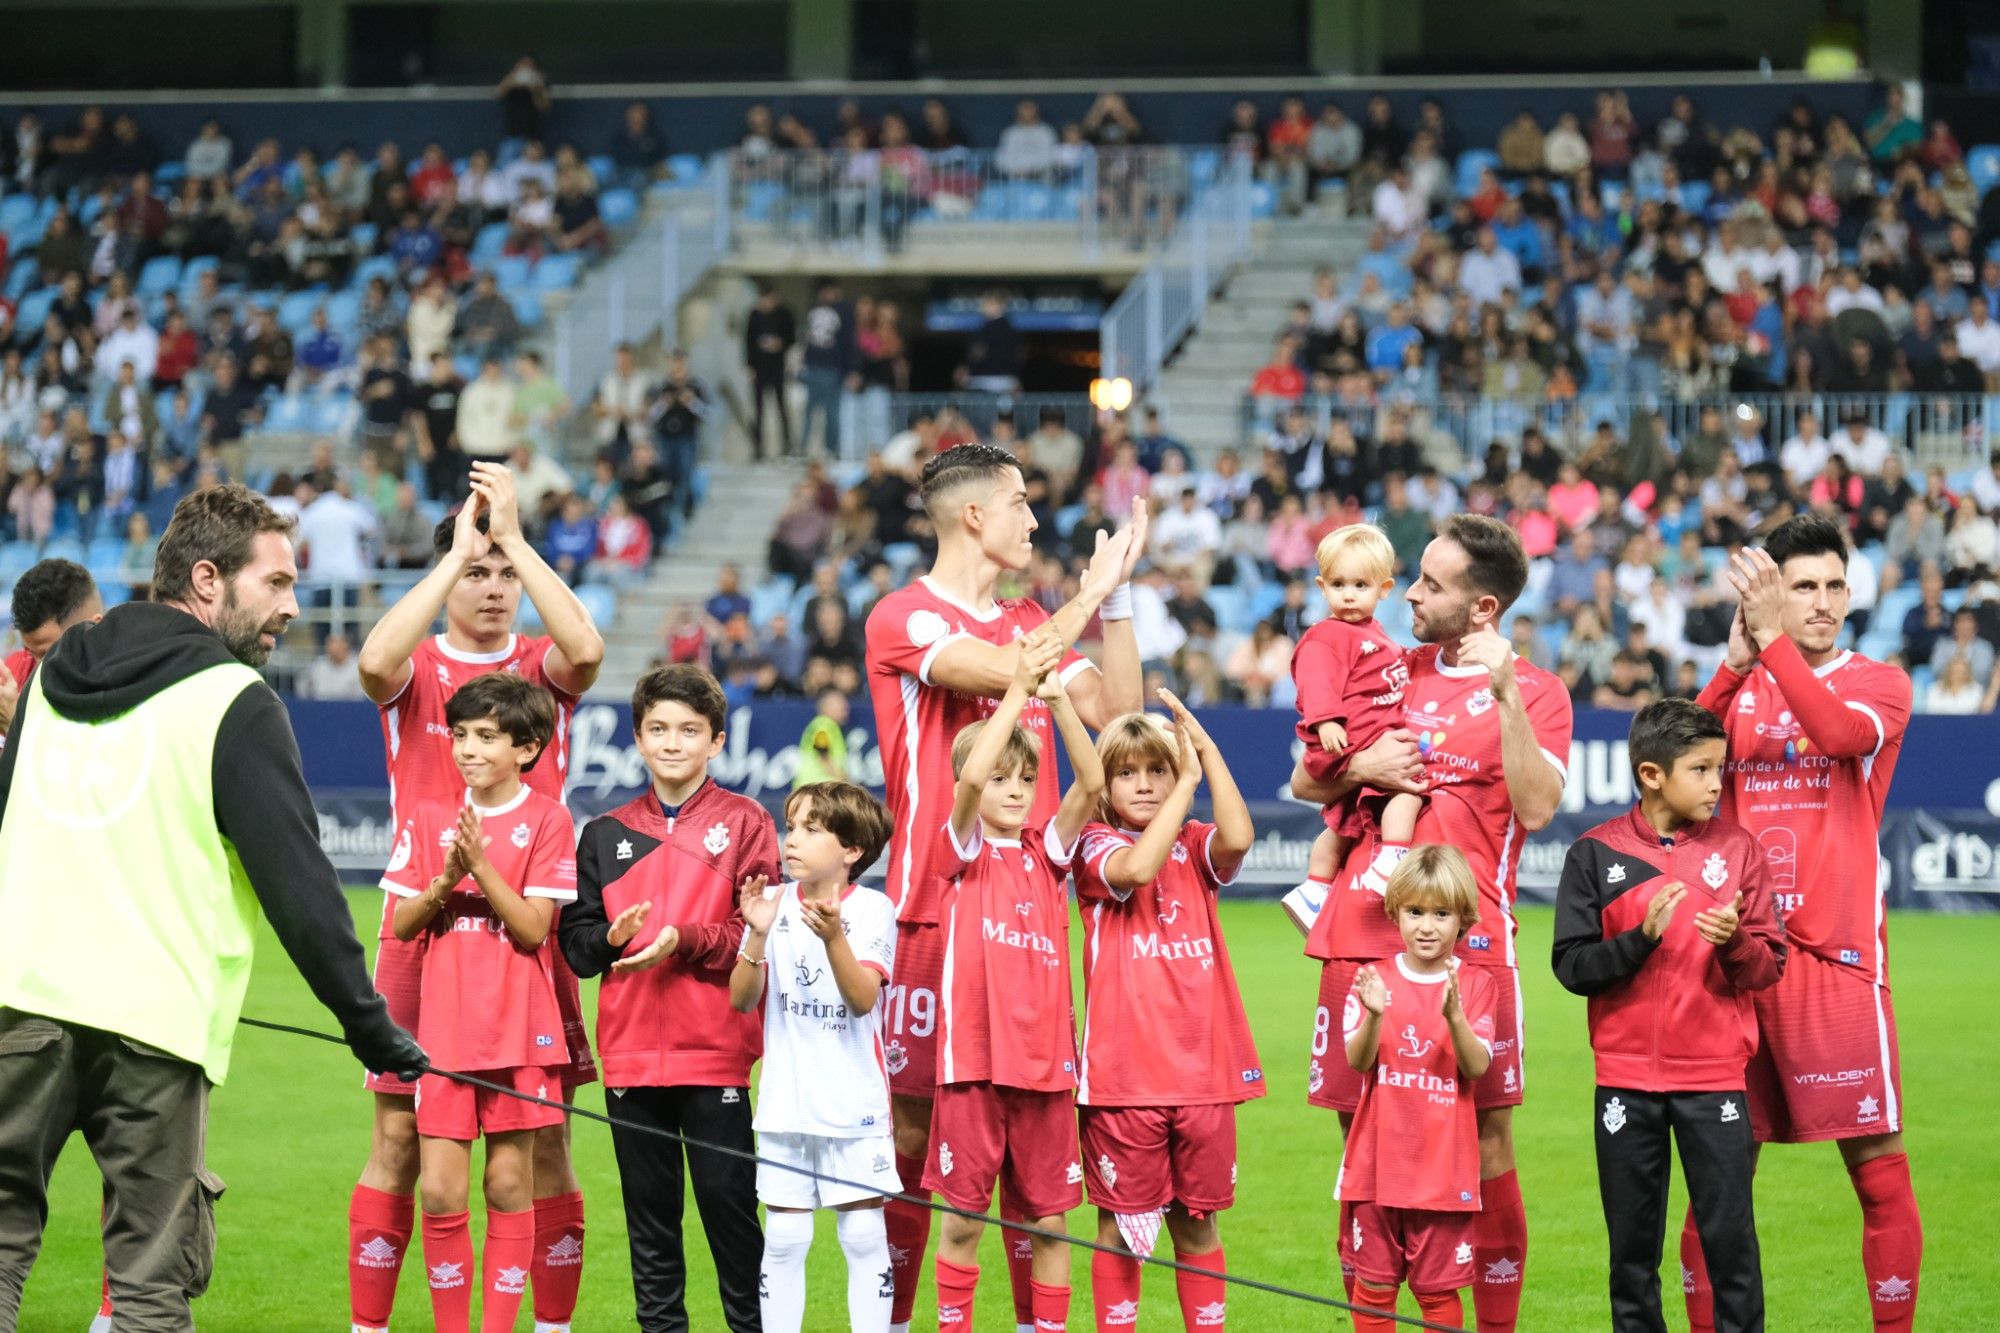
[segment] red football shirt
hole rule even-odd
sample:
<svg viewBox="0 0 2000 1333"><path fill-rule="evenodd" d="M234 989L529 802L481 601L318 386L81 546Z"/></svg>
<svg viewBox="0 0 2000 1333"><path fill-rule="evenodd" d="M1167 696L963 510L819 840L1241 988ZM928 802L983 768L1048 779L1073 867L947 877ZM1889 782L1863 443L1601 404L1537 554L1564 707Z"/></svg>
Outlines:
<svg viewBox="0 0 2000 1333"><path fill-rule="evenodd" d="M26 649L19 649L7 655L4 661L17 686L24 694L30 677L39 660Z"/></svg>
<svg viewBox="0 0 2000 1333"><path fill-rule="evenodd" d="M553 933L540 949L521 949L508 934L473 880L468 876L456 885L451 903L432 920L422 973L422 1003L418 1039L438 1067L463 1072L533 1066L559 1066L569 1061L553 983ZM489 840L485 853L499 876L525 898L547 898L560 905L576 900L575 830L565 807L525 786L514 800L480 813ZM412 898L424 892L440 871L456 828L457 806L423 800L406 819L380 885L392 895Z"/></svg>
<svg viewBox="0 0 2000 1333"><path fill-rule="evenodd" d="M1407 655L1410 680L1404 695L1401 726L1413 732L1425 761L1428 788L1414 841L1454 845L1465 854L1480 890L1481 920L1460 939L1459 956L1471 963L1515 966L1513 906L1524 832L1516 820L1502 770L1499 716L1484 667L1445 665L1439 645L1426 645ZM1356 885L1329 895L1336 911L1322 914L1307 947L1313 957L1359 959L1389 956L1402 951L1401 935L1383 911L1383 898ZM1541 754L1566 778L1572 734L1572 702L1560 679L1516 657L1516 677ZM1350 869L1370 850L1365 842L1350 861Z"/></svg>
<svg viewBox="0 0 2000 1333"><path fill-rule="evenodd" d="M1766 650L1747 678L1721 668L1700 701L1721 717L1728 735L1729 771L1719 815L1750 830L1764 846L1768 887L1790 943L1886 985L1887 979L1885 904L1879 845L1880 819L1911 712L1912 685L1902 670L1847 651L1814 670L1787 638Z"/></svg>
<svg viewBox="0 0 2000 1333"><path fill-rule="evenodd" d="M989 839L976 827L966 846L959 846L948 822L935 835L934 863L944 871L944 958L941 991L943 1010L937 1060L939 1084L981 1082L1037 1091L1064 1091L1076 1087L1077 1066L1069 962L1067 880L1074 847L1061 847L1051 827L1028 827L1018 839Z"/></svg>
<svg viewBox="0 0 2000 1333"><path fill-rule="evenodd" d="M1401 707L1410 676L1403 651L1374 618L1355 624L1329 617L1310 627L1300 639L1290 663L1299 713L1298 734L1311 750L1319 748L1318 726L1327 721L1339 722L1347 733L1349 754L1402 723Z"/></svg>
<svg viewBox="0 0 2000 1333"><path fill-rule="evenodd" d="M1342 1201L1372 1201L1382 1206L1445 1212L1478 1211L1480 1168L1476 1111L1469 1084L1462 1076L1442 1009L1447 973L1410 974L1401 954L1374 963L1388 990L1374 1070L1364 1075L1360 1102L1345 1143L1335 1196ZM1459 969L1460 1005L1475 1035L1490 1051L1495 1032L1493 974L1481 968ZM1350 992L1343 1012L1343 1043L1359 1030L1365 1012L1358 998Z"/></svg>
<svg viewBox="0 0 2000 1333"><path fill-rule="evenodd" d="M893 815L885 889L904 922L939 922L939 875L951 873L950 863L937 858L935 831L949 821L955 786L951 763L952 742L963 728L992 714L998 700L933 684L929 673L939 653L950 643L966 636L1006 646L1050 618L1040 605L1026 598L1000 601L984 614L962 605L922 578L884 597L869 615L866 628L868 686L878 730L886 799ZM1040 743L1043 761L1039 766L1036 798L1027 820L1031 826L1051 820L1061 799L1052 748L1058 741L1046 703L1031 698L1022 712L1021 723ZM1065 685L1093 664L1072 649L1063 660L1059 675Z"/></svg>
<svg viewBox="0 0 2000 1333"><path fill-rule="evenodd" d="M558 802L563 800L568 758L568 732L578 697L556 687L547 676L546 661L555 648L550 637L516 635L499 651L483 654L466 653L449 645L442 634L422 641L411 656L411 676L396 696L380 706L393 814L400 822L417 802L428 800L454 805L461 801L465 783L451 757L450 729L445 720L445 704L457 688L492 670L512 672L550 690L556 702L556 727L548 750L522 778L534 790Z"/></svg>
<svg viewBox="0 0 2000 1333"><path fill-rule="evenodd" d="M1221 882L1208 855L1215 826L1192 820L1185 825L1158 877L1123 897L1104 882L1104 863L1119 849L1134 846L1139 835L1098 822L1085 828L1075 876L1085 932L1084 963L1086 1000L1078 1102L1096 1106L1164 1106L1238 1103L1265 1095L1263 1075L1215 909Z"/></svg>

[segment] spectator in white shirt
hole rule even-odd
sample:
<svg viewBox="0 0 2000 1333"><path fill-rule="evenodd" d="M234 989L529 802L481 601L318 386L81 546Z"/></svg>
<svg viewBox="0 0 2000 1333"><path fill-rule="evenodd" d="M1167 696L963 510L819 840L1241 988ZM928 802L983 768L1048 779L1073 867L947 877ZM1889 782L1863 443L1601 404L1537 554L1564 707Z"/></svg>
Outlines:
<svg viewBox="0 0 2000 1333"><path fill-rule="evenodd" d="M1985 295L1975 294L1970 297L1968 315L1957 324L1955 332L1961 353L1976 365L1990 382L2000 375L2000 323L1992 319Z"/></svg>
<svg viewBox="0 0 2000 1333"><path fill-rule="evenodd" d="M461 394L457 410L457 436L460 451L471 457L498 460L510 452L514 445L513 403L514 388L498 358L492 358L483 365L481 372Z"/></svg>
<svg viewBox="0 0 2000 1333"><path fill-rule="evenodd" d="M1782 292L1788 295L1798 286L1801 276L1801 262L1798 253L1786 243L1782 232L1774 226L1767 229L1763 246L1752 253L1748 268L1760 284L1778 283Z"/></svg>
<svg viewBox="0 0 2000 1333"><path fill-rule="evenodd" d="M1016 120L1000 134L995 160L996 167L1003 174L1018 176L1039 176L1048 174L1055 165L1059 139L1055 129L1040 119L1038 105L1031 99L1024 99L1017 104Z"/></svg>
<svg viewBox="0 0 2000 1333"><path fill-rule="evenodd" d="M1702 259L1702 268L1712 288L1717 292L1728 293L1737 291L1737 273L1750 266L1751 257L1748 251L1738 246L1736 225L1726 220L1719 226L1715 243L1709 247Z"/></svg>
<svg viewBox="0 0 2000 1333"><path fill-rule="evenodd" d="M1844 431L1832 444L1833 449L1843 457L1852 471L1865 479L1871 480L1880 476L1884 463L1891 451L1892 445L1886 434L1871 425L1863 412L1854 409L1847 414Z"/></svg>
<svg viewBox="0 0 2000 1333"><path fill-rule="evenodd" d="M1845 265L1840 271L1837 282L1829 291L1826 298L1826 310L1829 318L1836 318L1847 310L1857 308L1869 310L1879 315L1885 308L1879 291L1864 282L1858 269Z"/></svg>
<svg viewBox="0 0 2000 1333"><path fill-rule="evenodd" d="M300 507L296 537L306 601L315 608L333 608L337 602L342 610L334 612L330 623L314 627L322 647L331 631L346 633L352 628L343 612L358 605L360 589L373 565L366 543L376 532L377 520L373 510L336 489L320 493L307 481L300 481L294 493Z"/></svg>
<svg viewBox="0 0 2000 1333"><path fill-rule="evenodd" d="M204 181L228 177L233 159L233 143L222 131L219 121L210 118L204 122L198 135L189 145L184 158L185 177L192 181Z"/></svg>
<svg viewBox="0 0 2000 1333"><path fill-rule="evenodd" d="M642 433L653 397L651 379L638 369L631 343L620 343L616 350L614 365L601 380L591 409L596 420L594 430L599 447L622 452Z"/></svg>
<svg viewBox="0 0 2000 1333"><path fill-rule="evenodd" d="M556 170L554 162L548 158L545 147L539 140L530 139L523 147L522 154L501 171L507 182L510 198L519 199L524 183L532 179L539 183L545 196L553 196L556 182Z"/></svg>
<svg viewBox="0 0 2000 1333"><path fill-rule="evenodd" d="M1482 227L1478 233L1476 247L1464 256L1459 266L1459 285L1472 299L1475 309L1491 304L1500 305L1504 290L1521 291L1522 275L1518 258L1510 251L1498 246L1495 234L1491 227Z"/></svg>
<svg viewBox="0 0 2000 1333"><path fill-rule="evenodd" d="M492 168L490 156L484 149L475 149L468 158L466 168L458 175L458 200L469 208L489 214L504 212L513 201L513 194L509 180Z"/></svg>
<svg viewBox="0 0 2000 1333"><path fill-rule="evenodd" d="M337 633L328 635L322 654L294 678L293 692L300 698L323 700L359 699L364 697L356 664L353 658L351 642L346 635Z"/></svg>
<svg viewBox="0 0 2000 1333"><path fill-rule="evenodd" d="M1970 492L1980 510L1990 515L2000 512L2000 448L1995 448L1990 456L1988 471L1976 475L1971 483Z"/></svg>
<svg viewBox="0 0 2000 1333"><path fill-rule="evenodd" d="M1591 156L1589 143L1581 132L1576 114L1566 112L1560 116L1556 125L1545 137L1543 143L1544 164L1552 175L1567 179L1586 169L1590 164Z"/></svg>
<svg viewBox="0 0 2000 1333"><path fill-rule="evenodd" d="M1214 511L1200 504L1196 487L1192 484L1183 486L1176 504L1163 510L1153 522L1149 553L1154 563L1175 578L1189 574L1202 589L1207 588L1222 539L1221 525Z"/></svg>
<svg viewBox="0 0 2000 1333"><path fill-rule="evenodd" d="M1164 666L1187 641L1186 631L1169 613L1166 607L1168 578L1163 570L1154 565L1138 575L1131 584L1133 599L1133 629L1143 667Z"/></svg>
<svg viewBox="0 0 2000 1333"><path fill-rule="evenodd" d="M117 325L103 340L98 348L96 363L100 370L111 371L120 365L129 363L133 365L140 381L150 381L155 373L158 351L158 334L141 319L141 312L134 306L128 305L123 311Z"/></svg>
<svg viewBox="0 0 2000 1333"><path fill-rule="evenodd" d="M1804 490L1824 468L1832 452L1832 445L1821 433L1817 416L1812 411L1805 411L1799 416L1797 432L1782 445L1779 456L1780 464L1794 488Z"/></svg>
<svg viewBox="0 0 2000 1333"><path fill-rule="evenodd" d="M1372 199L1373 219L1391 241L1398 242L1411 238L1423 227L1427 219L1422 203L1412 188L1409 173L1403 165L1398 164L1389 177L1376 186Z"/></svg>

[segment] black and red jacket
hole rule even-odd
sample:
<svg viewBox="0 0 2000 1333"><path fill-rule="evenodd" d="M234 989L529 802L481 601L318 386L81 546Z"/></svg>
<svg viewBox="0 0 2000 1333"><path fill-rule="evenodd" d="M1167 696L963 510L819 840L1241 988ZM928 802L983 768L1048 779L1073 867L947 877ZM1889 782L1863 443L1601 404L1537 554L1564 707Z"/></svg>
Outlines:
<svg viewBox="0 0 2000 1333"><path fill-rule="evenodd" d="M729 1001L729 979L743 935L737 887L746 876L779 877L777 838L772 817L758 802L707 781L670 816L652 791L586 824L578 840L578 901L564 907L557 924L562 954L579 977L601 976L597 1022L598 1054L607 1088L662 1086L744 1087L763 1047L760 1013L738 1013ZM619 956L639 952L670 924L679 930L677 951L657 968L622 975L609 970ZM627 908L650 900L653 909L633 940L620 949L608 943L609 923Z"/></svg>
<svg viewBox="0 0 2000 1333"><path fill-rule="evenodd" d="M1636 808L1589 831L1570 848L1559 883L1552 961L1557 978L1568 991L1589 997L1588 1020L1598 1085L1650 1092L1731 1091L1744 1087L1746 1063L1757 1047L1757 1027L1749 991L1775 984L1783 970L1787 946L1767 893L1762 848L1748 831L1718 819L1686 826L1672 839L1662 839ZM1741 893L1740 928L1725 946L1713 946L1697 932L1695 915L1730 904ZM1688 891L1658 941L1646 937L1642 924L1654 894L1677 879Z"/></svg>

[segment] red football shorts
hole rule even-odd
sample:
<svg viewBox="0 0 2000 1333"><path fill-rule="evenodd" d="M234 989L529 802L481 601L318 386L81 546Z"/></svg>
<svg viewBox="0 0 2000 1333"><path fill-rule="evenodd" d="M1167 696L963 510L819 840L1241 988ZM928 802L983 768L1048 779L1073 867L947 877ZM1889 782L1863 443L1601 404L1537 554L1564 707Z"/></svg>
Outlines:
<svg viewBox="0 0 2000 1333"><path fill-rule="evenodd" d="M1399 1286L1406 1282L1413 1293L1428 1295L1452 1292L1471 1285L1475 1277L1472 1244L1476 1213L1434 1211L1385 1207L1365 1201L1342 1201L1340 1213L1341 1267L1374 1286Z"/></svg>
<svg viewBox="0 0 2000 1333"><path fill-rule="evenodd" d="M539 1129L560 1124L564 1117L560 1108L542 1106L483 1088L476 1088L436 1074L424 1074L416 1087L416 1116L420 1136L469 1142L487 1134ZM479 1078L510 1087L521 1094L554 1099L560 1095L559 1068L530 1066L476 1073Z"/></svg>
<svg viewBox="0 0 2000 1333"><path fill-rule="evenodd" d="M1082 1169L1077 1149L1074 1097L1071 1091L1040 1092L976 1082L942 1085L935 1089L924 1186L959 1208L984 1212L991 1207L996 1181L1029 1219L1063 1214L1082 1204Z"/></svg>
<svg viewBox="0 0 2000 1333"><path fill-rule="evenodd" d="M385 909L373 974L374 987L384 997L391 1020L413 1035L417 1032L420 1012L422 963L425 946L423 935L407 942L397 939L389 925L396 898L384 892ZM369 1073L364 1080L364 1087L371 1092L411 1097L418 1085L391 1076Z"/></svg>
<svg viewBox="0 0 2000 1333"><path fill-rule="evenodd" d="M1761 1044L1746 1068L1746 1085L1755 1137L1760 1142L1809 1142L1901 1132L1902 1127L1898 1041L1890 990L1851 970L1794 947L1777 984L1753 993Z"/></svg>
<svg viewBox="0 0 2000 1333"><path fill-rule="evenodd" d="M1119 1213L1141 1213L1164 1208L1177 1200L1192 1214L1211 1214L1232 1207L1237 1165L1235 1107L1231 1103L1173 1107L1078 1107L1080 1134L1089 1200L1098 1207Z"/></svg>
<svg viewBox="0 0 2000 1333"><path fill-rule="evenodd" d="M1308 1100L1310 1105L1350 1113L1358 1109L1363 1077L1347 1063L1339 1020L1361 961L1334 959L1323 963L1319 1000L1315 1013L1308 1078ZM1488 1072L1473 1084L1474 1103L1478 1109L1518 1106L1524 1101L1524 1078L1521 993L1518 968L1495 968L1495 1038Z"/></svg>
<svg viewBox="0 0 2000 1333"><path fill-rule="evenodd" d="M899 923L893 980L886 998L883 1035L885 1060L893 1095L931 1099L935 1089L936 1049L941 1008L939 999L944 957L943 931L935 924Z"/></svg>

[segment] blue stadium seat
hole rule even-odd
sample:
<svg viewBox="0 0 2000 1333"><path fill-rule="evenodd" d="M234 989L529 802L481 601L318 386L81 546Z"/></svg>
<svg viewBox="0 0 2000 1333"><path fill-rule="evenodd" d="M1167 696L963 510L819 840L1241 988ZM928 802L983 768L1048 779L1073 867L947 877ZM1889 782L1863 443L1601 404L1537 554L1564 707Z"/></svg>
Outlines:
<svg viewBox="0 0 2000 1333"><path fill-rule="evenodd" d="M261 430L268 433L293 434L306 433L311 430L309 400L302 395L281 394L268 406Z"/></svg>
<svg viewBox="0 0 2000 1333"><path fill-rule="evenodd" d="M349 236L357 255L371 254L375 249L379 233L378 224L367 222L355 223L350 229Z"/></svg>
<svg viewBox="0 0 2000 1333"><path fill-rule="evenodd" d="M1456 161L1453 180L1455 193L1464 196L1471 195L1477 191L1481 172L1488 168L1498 169L1499 159L1497 152L1485 149L1469 149L1462 152Z"/></svg>
<svg viewBox="0 0 2000 1333"><path fill-rule="evenodd" d="M745 190L743 209L745 220L753 222L765 222L771 219L783 202L786 187L776 182L758 181L750 184Z"/></svg>
<svg viewBox="0 0 2000 1333"><path fill-rule="evenodd" d="M101 194L92 194L85 198L78 212L78 218L84 228L90 227L102 213L105 206L105 197Z"/></svg>
<svg viewBox="0 0 2000 1333"><path fill-rule="evenodd" d="M1967 154L1966 163L1973 185L1982 195L2000 182L2000 144L1983 144L1974 146Z"/></svg>
<svg viewBox="0 0 2000 1333"><path fill-rule="evenodd" d="M176 160L161 163L154 169L153 176L156 185L170 190L178 186L185 180L186 174L184 161Z"/></svg>
<svg viewBox="0 0 2000 1333"><path fill-rule="evenodd" d="M1268 219L1275 215L1278 201L1276 187L1268 182L1259 180L1251 185L1251 214L1254 219Z"/></svg>
<svg viewBox="0 0 2000 1333"><path fill-rule="evenodd" d="M116 576L98 580L101 600L106 610L125 604L132 599L131 587L123 581L122 576Z"/></svg>
<svg viewBox="0 0 2000 1333"><path fill-rule="evenodd" d="M600 631L609 628L616 618L617 594L611 587L596 583L586 583L574 590Z"/></svg>
<svg viewBox="0 0 2000 1333"><path fill-rule="evenodd" d="M787 577L774 577L750 591L750 614L753 625L761 629L767 626L773 617L782 613L789 613L794 591L792 580Z"/></svg>
<svg viewBox="0 0 2000 1333"><path fill-rule="evenodd" d="M115 579L122 568L124 541L119 537L99 537L89 544L85 563L95 579L102 583Z"/></svg>
<svg viewBox="0 0 2000 1333"><path fill-rule="evenodd" d="M38 552L35 543L27 541L12 541L0 546L0 580L11 582L17 579L38 561Z"/></svg>
<svg viewBox="0 0 2000 1333"><path fill-rule="evenodd" d="M601 185L614 179L617 175L617 165L610 156L601 154L590 157L586 164Z"/></svg>
<svg viewBox="0 0 2000 1333"><path fill-rule="evenodd" d="M281 327L296 337L309 326L313 314L320 306L323 298L320 294L309 291L300 291L287 294L279 304L278 320Z"/></svg>
<svg viewBox="0 0 2000 1333"><path fill-rule="evenodd" d="M514 309L517 318L524 328L533 329L538 327L543 323L544 311L542 298L539 293L528 289L509 294L509 299Z"/></svg>
<svg viewBox="0 0 2000 1333"><path fill-rule="evenodd" d="M15 193L0 199L0 229L11 230L20 224L34 219L39 201L35 195L26 193Z"/></svg>
<svg viewBox="0 0 2000 1333"><path fill-rule="evenodd" d="M147 261L140 273L136 291L140 297L149 297L172 290L176 287L180 280L182 262L179 257L172 255L162 255Z"/></svg>
<svg viewBox="0 0 2000 1333"><path fill-rule="evenodd" d="M1220 149L1209 148L1193 150L1188 156L1188 165L1190 182L1197 186L1205 185L1213 181L1220 168L1222 157Z"/></svg>
<svg viewBox="0 0 2000 1333"><path fill-rule="evenodd" d="M1688 213L1699 215L1704 212L1711 197L1711 186L1706 182L1700 181L1684 182L1680 187L1682 206Z"/></svg>
<svg viewBox="0 0 2000 1333"><path fill-rule="evenodd" d="M374 277L381 276L393 286L396 280L397 274L395 261L390 256L373 256L360 262L355 268L351 282L356 288L365 289Z"/></svg>
<svg viewBox="0 0 2000 1333"><path fill-rule="evenodd" d="M315 395L310 401L309 415L312 433L323 435L344 435L349 428L354 400L346 395L321 396Z"/></svg>
<svg viewBox="0 0 2000 1333"><path fill-rule="evenodd" d="M686 184L697 182L705 174L706 162L702 155L691 153L680 153L669 156L666 163L669 174L674 181Z"/></svg>
<svg viewBox="0 0 2000 1333"><path fill-rule="evenodd" d="M503 253L509 230L506 222L494 222L481 227L475 237L471 258L475 265L490 261Z"/></svg>
<svg viewBox="0 0 2000 1333"><path fill-rule="evenodd" d="M1251 616L1247 597L1242 589L1231 585L1213 585L1204 594L1206 601L1215 614L1218 628L1226 633L1239 634L1247 633L1254 621Z"/></svg>
<svg viewBox="0 0 2000 1333"><path fill-rule="evenodd" d="M217 268L219 261L215 256L203 256L187 260L181 269L180 280L180 288L184 297L193 293L197 290L201 274Z"/></svg>
<svg viewBox="0 0 2000 1333"><path fill-rule="evenodd" d="M345 335L351 333L357 325L361 293L352 287L328 296L325 301L330 326L336 331Z"/></svg>
<svg viewBox="0 0 2000 1333"><path fill-rule="evenodd" d="M41 559L64 559L80 564L84 563L87 557L87 552L82 542L73 537L56 537L47 542L41 552Z"/></svg>
<svg viewBox="0 0 2000 1333"><path fill-rule="evenodd" d="M39 280L39 262L32 256L24 256L14 262L9 270L5 290L6 298L17 303Z"/></svg>
<svg viewBox="0 0 2000 1333"><path fill-rule="evenodd" d="M18 300L16 315L16 327L24 331L39 331L47 317L48 311L59 294L59 287L45 286L29 292Z"/></svg>
<svg viewBox="0 0 2000 1333"><path fill-rule="evenodd" d="M582 272L582 261L578 255L557 253L544 255L535 266L534 284L537 289L543 291L563 291L575 286Z"/></svg>
<svg viewBox="0 0 2000 1333"><path fill-rule="evenodd" d="M638 199L630 189L610 189L602 192L598 199L599 215L607 227L622 228L635 220L638 214Z"/></svg>

